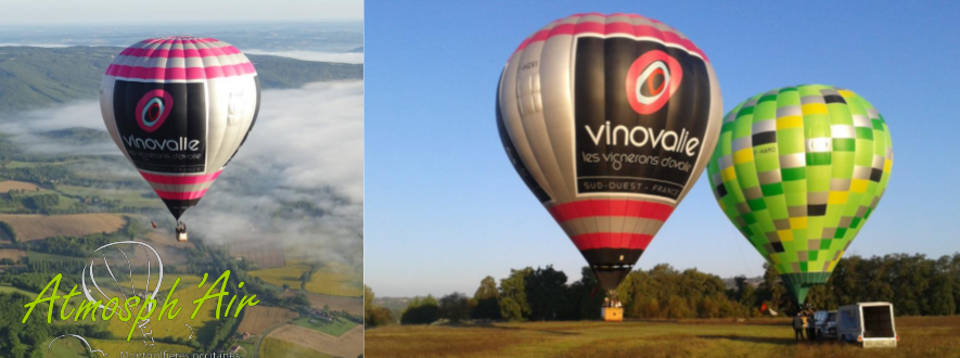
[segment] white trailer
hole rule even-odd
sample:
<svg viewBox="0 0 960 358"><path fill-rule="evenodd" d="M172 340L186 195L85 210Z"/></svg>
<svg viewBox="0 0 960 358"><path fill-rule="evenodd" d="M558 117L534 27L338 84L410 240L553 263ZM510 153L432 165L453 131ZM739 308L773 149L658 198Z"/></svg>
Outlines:
<svg viewBox="0 0 960 358"><path fill-rule="evenodd" d="M837 328L837 335L838 339L849 342L855 342L865 348L874 347L896 347L899 339L896 333L895 327L893 305L888 302L865 302L843 306L838 309Z"/></svg>

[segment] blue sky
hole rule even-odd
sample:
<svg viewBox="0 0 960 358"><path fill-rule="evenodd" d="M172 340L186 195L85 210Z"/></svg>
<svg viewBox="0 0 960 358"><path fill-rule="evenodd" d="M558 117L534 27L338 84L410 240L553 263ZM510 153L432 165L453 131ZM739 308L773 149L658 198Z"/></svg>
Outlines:
<svg viewBox="0 0 960 358"><path fill-rule="evenodd" d="M485 275L504 278L512 268L553 264L576 280L585 261L517 176L501 148L494 121L494 96L499 72L510 53L526 37L550 21L576 12L631 12L658 19L679 29L707 53L718 75L726 111L753 94L782 86L805 83L824 83L850 88L872 102L887 119L893 138L895 156L892 178L878 209L846 253L867 256L904 252L939 256L960 251L958 188L957 146L960 69L956 4L913 6L897 2L736 2L732 7L703 2L608 2L604 5L589 5L581 1L505 1L491 2L369 2L365 9L365 280L379 296L441 295L457 290L471 295ZM637 265L645 269L662 262L678 268L695 268L724 276L760 274L763 260L733 227L715 204L705 174L651 243Z"/></svg>

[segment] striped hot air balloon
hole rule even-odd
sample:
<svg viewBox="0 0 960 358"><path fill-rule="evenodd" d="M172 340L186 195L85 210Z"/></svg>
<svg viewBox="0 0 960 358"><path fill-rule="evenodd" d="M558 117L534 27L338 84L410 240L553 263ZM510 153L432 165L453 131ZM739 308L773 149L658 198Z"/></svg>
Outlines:
<svg viewBox="0 0 960 358"><path fill-rule="evenodd" d="M602 287L612 294L702 172L713 150L720 127L722 112L721 96L714 71L705 54L674 28L655 20L631 14L578 14L552 22L523 41L510 57L501 74L497 97L497 124L505 150L519 175L568 235L595 272Z"/></svg>
<svg viewBox="0 0 960 358"><path fill-rule="evenodd" d="M240 50L217 39L178 36L143 40L121 51L106 70L100 89L101 113L108 131L117 145L159 196L176 219L201 199L242 144L255 121L259 109L260 89L257 74L253 65Z"/></svg>
<svg viewBox="0 0 960 358"><path fill-rule="evenodd" d="M831 86L814 84L780 88L753 96L730 111L725 117L717 148L708 166L710 182L721 209L751 244L779 273L798 304L803 304L810 286L826 282L837 263L878 203L890 177L893 157L889 130L882 116L870 103L852 91Z"/></svg>

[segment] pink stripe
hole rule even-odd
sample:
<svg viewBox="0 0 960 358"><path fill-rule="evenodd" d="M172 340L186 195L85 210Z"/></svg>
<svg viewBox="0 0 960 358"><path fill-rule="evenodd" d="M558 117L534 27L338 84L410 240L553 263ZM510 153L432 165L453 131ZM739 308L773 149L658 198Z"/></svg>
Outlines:
<svg viewBox="0 0 960 358"><path fill-rule="evenodd" d="M125 56L129 56L155 58L166 58L173 57L177 58L200 57L205 57L227 55L241 54L241 51L232 46L227 46L223 47L186 49L161 49L139 48L126 48L119 54Z"/></svg>
<svg viewBox="0 0 960 358"><path fill-rule="evenodd" d="M174 192L155 190L159 197L163 199L178 200L189 200L198 199L204 196L207 189L204 189L199 191L185 192Z"/></svg>
<svg viewBox="0 0 960 358"><path fill-rule="evenodd" d="M148 173L140 171L140 174L150 183L183 185L188 184L198 184L213 181L220 175L221 171L218 171L210 174L177 176L175 175L167 175Z"/></svg>
<svg viewBox="0 0 960 358"><path fill-rule="evenodd" d="M706 61L708 60L704 52L694 45L692 41L681 37L679 34L669 31L662 31L652 26L646 25L635 25L625 22L618 22L604 23L592 21L589 21L576 24L563 24L539 31L522 42L515 51L514 54L521 51L531 44L536 42L545 41L551 37L562 35L597 34L603 35L616 34L624 34L639 37L652 37L657 38L668 44L678 45L700 56Z"/></svg>
<svg viewBox="0 0 960 358"><path fill-rule="evenodd" d="M145 79L170 80L189 80L202 79L237 76L247 74L256 74L253 64L249 62L233 65L202 67L189 67L183 68L169 67L149 67L131 66L111 64L106 71L106 75L128 78Z"/></svg>

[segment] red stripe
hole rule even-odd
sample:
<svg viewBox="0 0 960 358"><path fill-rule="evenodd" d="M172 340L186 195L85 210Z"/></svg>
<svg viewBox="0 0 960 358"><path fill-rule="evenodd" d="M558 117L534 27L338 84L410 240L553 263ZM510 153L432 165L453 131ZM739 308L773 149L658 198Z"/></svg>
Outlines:
<svg viewBox="0 0 960 358"><path fill-rule="evenodd" d="M251 62L241 63L242 64L220 66L202 67L189 67L183 68L169 67L149 67L131 66L111 64L106 71L106 75L128 78L166 80L187 80L204 79L236 76L248 74L256 74L255 68Z"/></svg>
<svg viewBox="0 0 960 358"><path fill-rule="evenodd" d="M221 171L218 171L210 174L196 175L184 175L182 176L147 173L140 170L140 173L148 182L162 184L172 184L179 185L196 184L208 182L215 180L220 175Z"/></svg>
<svg viewBox="0 0 960 358"><path fill-rule="evenodd" d="M569 220L586 217L603 216L620 216L655 219L656 220L665 221L672 212L673 207L665 204L653 202L637 200L617 199L594 199L570 202L553 206L549 210L551 214L557 222L561 223Z"/></svg>
<svg viewBox="0 0 960 358"><path fill-rule="evenodd" d="M520 44L513 54L515 54L533 43L548 40L550 37L562 35L595 34L605 35L614 34L624 34L639 37L652 37L657 38L668 44L674 44L682 47L689 51L697 54L707 61L708 60L704 52L694 45L692 41L681 37L680 35L671 31L663 31L652 26L646 25L636 25L625 22L616 22L606 23L589 21L575 24L561 24L549 29L541 30L529 37Z"/></svg>
<svg viewBox="0 0 960 358"><path fill-rule="evenodd" d="M187 200L198 199L202 197L208 189L204 189L199 191L185 192L175 192L155 190L159 197L164 199L177 200Z"/></svg>
<svg viewBox="0 0 960 358"><path fill-rule="evenodd" d="M168 58L172 57L177 58L207 57L214 56L241 54L241 51L232 46L224 46L226 47L203 48L181 49L165 49L135 48L131 47L123 50L120 55L125 56L129 56L153 58Z"/></svg>
<svg viewBox="0 0 960 358"><path fill-rule="evenodd" d="M597 249L604 248L635 249L645 250L654 237L651 235L631 233L611 232L601 232L597 233L582 234L571 238L579 250Z"/></svg>

